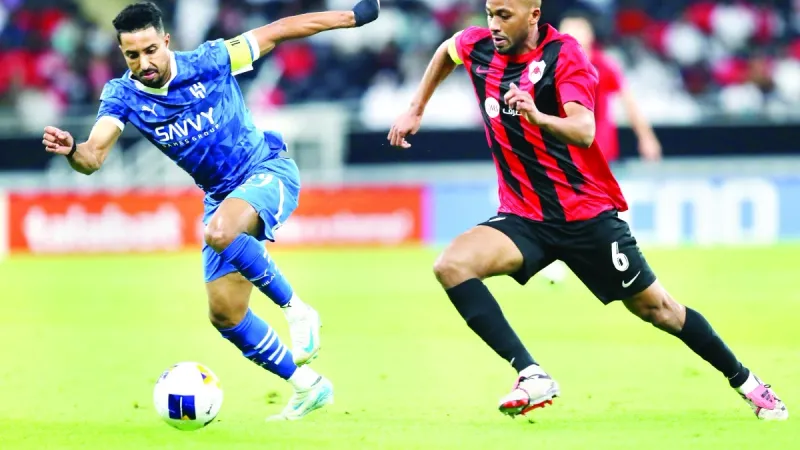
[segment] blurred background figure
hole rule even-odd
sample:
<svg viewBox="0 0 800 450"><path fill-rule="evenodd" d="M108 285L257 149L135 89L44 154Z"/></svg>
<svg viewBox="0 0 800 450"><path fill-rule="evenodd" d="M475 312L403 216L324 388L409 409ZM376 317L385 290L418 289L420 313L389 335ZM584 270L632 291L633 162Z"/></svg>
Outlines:
<svg viewBox="0 0 800 450"><path fill-rule="evenodd" d="M653 131L648 119L641 112L634 94L626 85L624 76L617 64L596 45L595 34L589 13L577 10L565 12L558 28L560 32L571 35L581 44L597 71L599 79L595 109L596 127L596 139L610 164L619 159L619 145L616 124L611 112L611 97L618 93L626 114L638 141L638 150L642 158L649 161L658 161L661 157L661 146Z"/></svg>

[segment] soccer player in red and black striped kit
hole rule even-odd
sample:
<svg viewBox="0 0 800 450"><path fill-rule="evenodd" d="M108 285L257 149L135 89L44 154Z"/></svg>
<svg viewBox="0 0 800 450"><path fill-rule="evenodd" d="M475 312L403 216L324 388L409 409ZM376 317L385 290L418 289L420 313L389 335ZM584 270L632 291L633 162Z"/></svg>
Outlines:
<svg viewBox="0 0 800 450"><path fill-rule="evenodd" d="M406 137L419 129L424 108L438 84L463 63L473 83L499 179L500 208L498 214L455 239L436 260L434 272L455 307L476 334L519 373L513 391L500 400L499 411L514 417L550 403L560 394L559 385L533 359L506 320L498 304L481 280L498 275L510 275L521 285L554 260L563 260L604 305L620 299L633 314L674 336L727 377L731 386L747 401L759 419L787 419L788 410L772 389L743 366L701 314L676 302L661 285L641 253L626 223L616 214L627 209L626 202L595 139L594 105L598 75L575 39L559 33L551 25L539 25L541 0L486 0L488 28L471 27L461 31L440 46L429 65L408 111L397 120L387 137L395 147L411 147Z"/></svg>

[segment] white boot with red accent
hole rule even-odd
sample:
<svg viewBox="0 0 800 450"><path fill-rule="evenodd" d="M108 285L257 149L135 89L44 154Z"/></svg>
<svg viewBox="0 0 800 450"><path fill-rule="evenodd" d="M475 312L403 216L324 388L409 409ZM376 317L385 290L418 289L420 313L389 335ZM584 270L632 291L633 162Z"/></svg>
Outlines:
<svg viewBox="0 0 800 450"><path fill-rule="evenodd" d="M553 399L560 395L560 389L558 383L553 379L537 365L533 365L521 371L512 391L500 400L499 409L502 413L514 417L519 415L523 415L535 409L544 407L547 405L552 405Z"/></svg>

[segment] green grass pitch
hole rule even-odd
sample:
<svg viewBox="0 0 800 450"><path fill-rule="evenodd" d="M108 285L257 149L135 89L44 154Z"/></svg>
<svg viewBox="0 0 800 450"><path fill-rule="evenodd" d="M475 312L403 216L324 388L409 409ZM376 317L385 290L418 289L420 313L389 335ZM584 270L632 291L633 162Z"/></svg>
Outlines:
<svg viewBox="0 0 800 450"><path fill-rule="evenodd" d="M535 278L524 289L506 277L488 282L534 357L561 383L563 394L552 407L534 411L529 420L504 418L496 409L497 400L511 388L514 371L472 334L436 284L430 268L437 252L429 249L368 249L364 250L275 251L274 256L301 296L319 310L324 320L321 357L312 366L335 382L336 403L295 423L264 423L265 416L278 412L291 392L286 384L246 360L208 324L199 253L164 255L62 257L13 257L0 264L0 449L11 449L429 449L535 448L540 449L694 449L799 448L798 417L782 423L761 423L727 385L725 379L677 340L635 319L618 303L603 308L573 276L555 287ZM772 248L651 250L646 255L673 296L703 312L742 360L776 388L794 415L800 413L800 295L797 266L799 246L781 246ZM152 407L152 387L162 370L176 362L189 360L205 363L220 376L226 397L218 421L197 432L179 432L162 423ZM287 337L286 325L281 312L257 292L252 299L253 308Z"/></svg>

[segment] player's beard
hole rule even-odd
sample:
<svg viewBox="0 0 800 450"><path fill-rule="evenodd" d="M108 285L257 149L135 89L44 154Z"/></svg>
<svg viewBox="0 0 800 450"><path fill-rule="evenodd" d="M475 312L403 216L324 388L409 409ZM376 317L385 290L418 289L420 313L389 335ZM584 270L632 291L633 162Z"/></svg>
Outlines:
<svg viewBox="0 0 800 450"><path fill-rule="evenodd" d="M508 55L514 55L520 53L519 48L524 45L527 40L529 35L528 33L524 33L523 35L513 38L509 35L497 35L505 40L505 42L501 44L502 48L498 47L496 42L494 42L496 51L501 54Z"/></svg>
<svg viewBox="0 0 800 450"><path fill-rule="evenodd" d="M501 54L508 54L513 53L517 46L516 44L517 40L513 40L510 36L504 34L500 35L493 35L493 43L497 52ZM498 44L495 38L499 38L503 40Z"/></svg>
<svg viewBox="0 0 800 450"><path fill-rule="evenodd" d="M496 51L501 54L506 55L512 55L516 53L516 50L517 46L509 41L508 41L501 47L495 46Z"/></svg>
<svg viewBox="0 0 800 450"><path fill-rule="evenodd" d="M157 69L149 69L145 71L140 72L138 78L141 83L148 87L155 88L161 87L163 79L163 74ZM145 76L152 74L152 78L148 78Z"/></svg>

